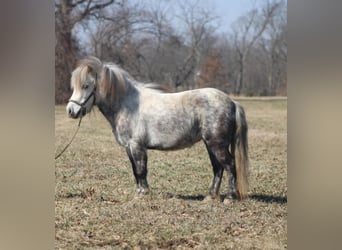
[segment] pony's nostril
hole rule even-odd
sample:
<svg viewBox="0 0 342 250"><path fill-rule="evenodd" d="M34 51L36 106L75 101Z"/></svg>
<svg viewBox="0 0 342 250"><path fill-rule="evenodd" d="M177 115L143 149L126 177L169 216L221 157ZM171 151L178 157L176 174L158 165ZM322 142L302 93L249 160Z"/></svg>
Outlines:
<svg viewBox="0 0 342 250"><path fill-rule="evenodd" d="M69 115L70 117L72 113L72 109L71 108L67 108L69 109L67 110Z"/></svg>

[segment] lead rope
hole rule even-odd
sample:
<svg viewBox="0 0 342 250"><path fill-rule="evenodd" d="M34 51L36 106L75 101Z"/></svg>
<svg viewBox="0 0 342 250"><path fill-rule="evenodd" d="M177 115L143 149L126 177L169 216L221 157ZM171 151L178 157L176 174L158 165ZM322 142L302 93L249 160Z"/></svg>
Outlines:
<svg viewBox="0 0 342 250"><path fill-rule="evenodd" d="M56 157L55 155L55 160L59 158L70 145L75 137L80 127L81 122L83 115L81 115L80 118L77 129L76 130L73 136L70 141Z"/></svg>

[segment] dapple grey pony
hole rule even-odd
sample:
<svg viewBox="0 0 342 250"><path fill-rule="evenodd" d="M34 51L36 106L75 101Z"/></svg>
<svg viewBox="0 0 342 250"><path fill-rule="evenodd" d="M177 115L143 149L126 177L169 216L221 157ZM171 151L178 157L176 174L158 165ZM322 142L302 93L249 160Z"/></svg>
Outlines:
<svg viewBox="0 0 342 250"><path fill-rule="evenodd" d="M76 119L87 114L95 104L111 125L113 133L118 143L125 148L131 163L136 181L138 194L146 194L149 190L147 179L147 149L166 150L174 150L186 148L201 140L204 142L212 164L214 176L209 192L210 198L220 198L219 190L224 169L228 172L229 178L228 199L243 199L247 197L248 189L248 154L247 123L244 110L239 103L230 99L225 93L213 88L206 88L173 93L164 92L155 84L144 84L133 79L129 74L114 63L105 63L94 57L89 57L80 61L72 74L71 81L72 95L67 105L66 109L69 116Z"/></svg>

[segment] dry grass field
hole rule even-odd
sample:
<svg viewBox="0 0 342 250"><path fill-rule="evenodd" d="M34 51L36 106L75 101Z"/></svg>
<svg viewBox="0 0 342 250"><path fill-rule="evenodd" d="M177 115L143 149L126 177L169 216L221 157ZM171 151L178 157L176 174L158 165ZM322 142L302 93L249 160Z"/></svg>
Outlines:
<svg viewBox="0 0 342 250"><path fill-rule="evenodd" d="M171 152L149 151L148 167L149 171L148 177L151 194L144 197L135 197L135 182L129 161L124 149L117 145L109 125L97 109L82 120L81 128L72 144L55 163L55 249L229 249L287 249L287 99L250 99L246 98L239 101L245 107L249 128L250 172L250 188L248 200L227 205L222 202L214 201L204 201L213 177L208 155L202 142L184 150ZM66 115L64 106L55 106L55 135L56 155L72 136L79 121L70 119ZM225 173L220 191L223 198L227 191L228 179Z"/></svg>

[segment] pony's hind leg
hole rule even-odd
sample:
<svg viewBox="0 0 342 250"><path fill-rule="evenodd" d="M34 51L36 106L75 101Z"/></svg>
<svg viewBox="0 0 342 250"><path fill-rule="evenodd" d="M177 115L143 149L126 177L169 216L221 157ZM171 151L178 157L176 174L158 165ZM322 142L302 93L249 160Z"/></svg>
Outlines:
<svg viewBox="0 0 342 250"><path fill-rule="evenodd" d="M224 169L222 163L224 160L223 161L222 157L226 157L222 154L222 151L216 147L211 147L206 144L207 149L213 169L214 176L213 179L212 184L210 188L209 194L212 199L220 199L219 192L220 187L223 173Z"/></svg>
<svg viewBox="0 0 342 250"><path fill-rule="evenodd" d="M129 158L132 165L133 172L136 180L137 189L137 193L140 194L147 194L149 191L149 189L147 181L147 154L146 149L143 148L137 145L129 145L126 149Z"/></svg>
<svg viewBox="0 0 342 250"><path fill-rule="evenodd" d="M227 170L229 181L228 192L227 199L237 199L236 190L236 175L235 162L234 158L228 150L228 147L224 146L209 146L206 143L207 147L214 172L214 178L210 190L210 194L212 198L219 196L219 190L221 182L223 171L225 169Z"/></svg>
<svg viewBox="0 0 342 250"><path fill-rule="evenodd" d="M228 156L228 161L229 163L225 166L227 171L229 181L228 186L228 193L227 198L230 199L235 199L237 198L236 185L236 175L235 160L231 153L229 152L227 152ZM234 147L233 146L231 151L235 152L234 151Z"/></svg>

